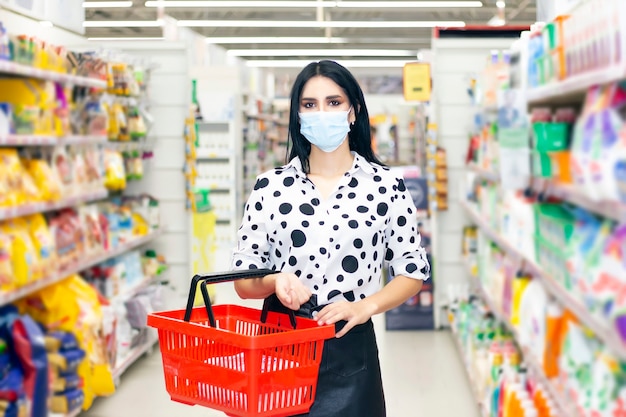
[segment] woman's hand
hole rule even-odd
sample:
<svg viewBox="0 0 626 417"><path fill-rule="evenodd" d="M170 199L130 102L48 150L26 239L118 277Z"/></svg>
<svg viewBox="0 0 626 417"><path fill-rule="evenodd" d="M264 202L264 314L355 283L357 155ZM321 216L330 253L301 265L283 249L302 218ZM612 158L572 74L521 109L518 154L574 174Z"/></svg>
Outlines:
<svg viewBox="0 0 626 417"><path fill-rule="evenodd" d="M347 322L341 331L336 334L336 338L340 338L355 326L364 323L374 315L376 311L376 306L369 300L365 299L357 302L340 301L331 304L325 307L315 316L315 320L321 325L334 324L339 321L343 320Z"/></svg>
<svg viewBox="0 0 626 417"><path fill-rule="evenodd" d="M294 311L299 309L301 305L308 301L311 297L312 293L300 280L297 275L290 273L279 273L275 275L275 294L284 306Z"/></svg>

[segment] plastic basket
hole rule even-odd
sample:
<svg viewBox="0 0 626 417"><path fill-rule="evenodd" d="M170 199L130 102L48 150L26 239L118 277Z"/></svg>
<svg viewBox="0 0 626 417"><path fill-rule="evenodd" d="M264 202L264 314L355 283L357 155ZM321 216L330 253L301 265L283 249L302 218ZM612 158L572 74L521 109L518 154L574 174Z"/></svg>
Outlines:
<svg viewBox="0 0 626 417"><path fill-rule="evenodd" d="M267 301L261 310L232 305L211 306L205 285L237 279L259 277L277 272L269 270L252 270L206 276L196 276L192 281L187 309L149 314L148 325L157 328L164 369L166 388L172 400L191 405L200 405L219 410L231 416L245 417L252 416L290 416L308 412L314 400L324 340L335 336L334 325L320 326L313 320L275 312L269 312ZM198 281L205 301L206 307L192 308Z"/></svg>

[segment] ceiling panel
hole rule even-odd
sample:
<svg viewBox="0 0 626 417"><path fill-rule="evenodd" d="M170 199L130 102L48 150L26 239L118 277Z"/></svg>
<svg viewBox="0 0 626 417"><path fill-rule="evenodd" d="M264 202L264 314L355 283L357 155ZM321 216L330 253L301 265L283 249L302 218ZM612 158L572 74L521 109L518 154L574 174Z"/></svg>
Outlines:
<svg viewBox="0 0 626 417"><path fill-rule="evenodd" d="M482 0L483 8L391 8L387 7L354 9L350 8L274 8L263 7L265 0L258 0L259 7L238 8L229 6L230 1L223 0L224 7L214 8L201 7L187 8L166 8L164 13L178 20L191 21L201 20L222 21L257 21L264 23L271 21L297 22L302 21L315 22L318 18L334 22L352 21L367 22L391 22L389 28L305 28L201 27L192 29L205 36L222 38L239 37L261 38L275 37L292 39L306 37L327 38L324 42L287 43L247 42L230 42L221 38L220 44L227 49L353 49L418 50L430 47L432 28L403 28L393 27L393 22L418 21L461 21L468 25L486 25L498 12L495 0ZM86 21L156 21L158 14L158 9L146 6L144 1L134 0L132 8L86 9ZM536 14L535 0L506 0L505 14L508 24L528 25L534 22ZM121 27L117 28L89 28L85 29L88 37L158 37L162 35L160 28ZM269 59L266 57L250 57L249 59ZM292 59L307 57L299 54ZM341 0L345 4L355 0Z"/></svg>

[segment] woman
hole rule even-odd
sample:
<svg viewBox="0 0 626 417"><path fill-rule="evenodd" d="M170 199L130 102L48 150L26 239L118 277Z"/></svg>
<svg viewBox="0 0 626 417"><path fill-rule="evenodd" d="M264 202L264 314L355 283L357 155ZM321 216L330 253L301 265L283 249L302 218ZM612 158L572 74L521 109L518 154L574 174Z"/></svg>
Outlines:
<svg viewBox="0 0 626 417"><path fill-rule="evenodd" d="M272 296L286 307L317 320L320 325L335 324L336 338L325 342L315 400L308 417L385 417L385 406L376 341L371 317L401 304L419 291L430 270L417 228L416 210L404 183L378 161L371 148L369 117L361 88L348 70L331 60L309 63L297 77L292 90L289 127L290 145L288 164L260 175L247 203L233 258L233 269L269 268L280 272L259 279L239 280L234 285L241 298L264 298ZM381 289L382 260L388 261L390 274L395 278Z"/></svg>

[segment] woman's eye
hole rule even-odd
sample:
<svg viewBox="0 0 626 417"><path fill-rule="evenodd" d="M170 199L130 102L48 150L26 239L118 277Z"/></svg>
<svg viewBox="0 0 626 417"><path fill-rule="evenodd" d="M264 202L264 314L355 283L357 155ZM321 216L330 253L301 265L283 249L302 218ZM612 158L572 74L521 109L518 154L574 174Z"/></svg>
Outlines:
<svg viewBox="0 0 626 417"><path fill-rule="evenodd" d="M307 108L312 108L314 107L314 103L308 102L309 103L305 103L304 102L303 107L309 109Z"/></svg>
<svg viewBox="0 0 626 417"><path fill-rule="evenodd" d="M339 101L335 100L331 100L329 103L329 105L334 106L339 106L341 103Z"/></svg>

